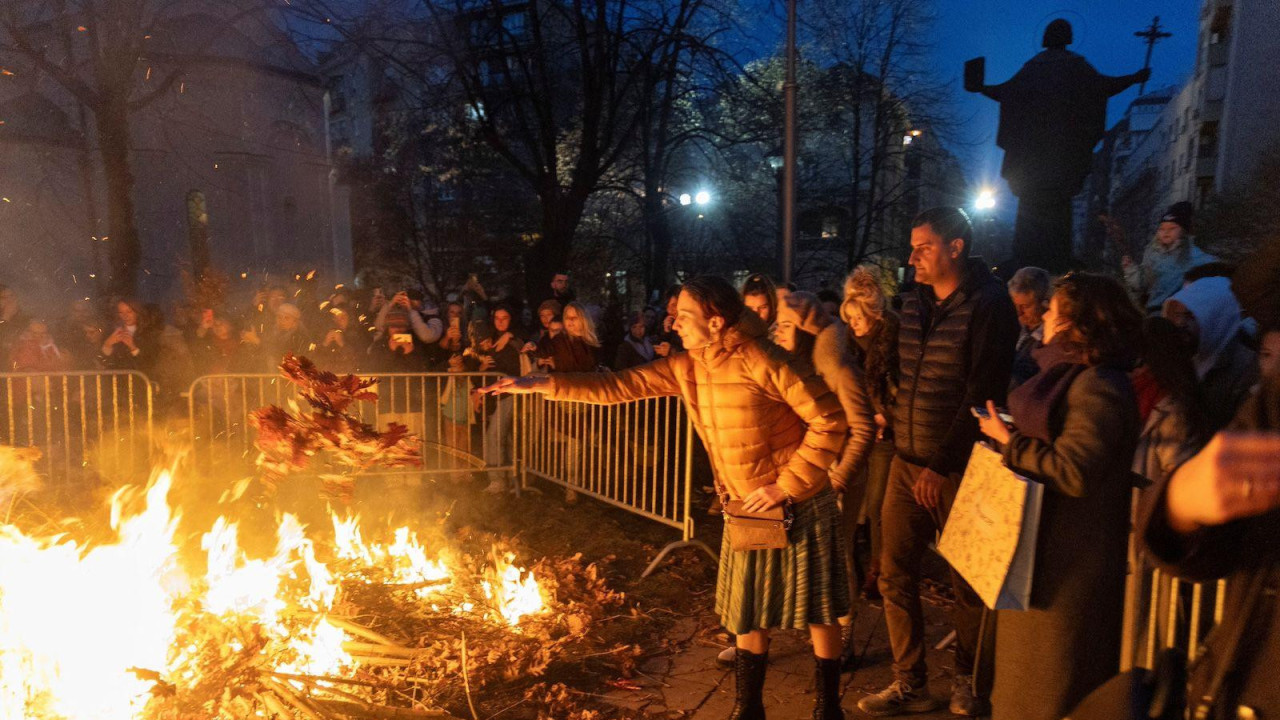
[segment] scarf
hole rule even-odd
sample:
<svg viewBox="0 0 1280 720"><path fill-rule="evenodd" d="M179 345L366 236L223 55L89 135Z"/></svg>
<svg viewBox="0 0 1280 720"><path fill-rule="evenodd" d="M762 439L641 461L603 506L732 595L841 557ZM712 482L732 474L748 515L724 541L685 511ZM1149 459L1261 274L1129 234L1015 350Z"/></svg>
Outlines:
<svg viewBox="0 0 1280 720"><path fill-rule="evenodd" d="M1051 342L1033 351L1032 355L1041 371L1011 392L1008 398L1009 410L1017 422L1018 431L1022 434L1048 442L1053 440L1050 423L1051 413L1065 395L1073 381L1086 367L1082 355L1063 342Z"/></svg>

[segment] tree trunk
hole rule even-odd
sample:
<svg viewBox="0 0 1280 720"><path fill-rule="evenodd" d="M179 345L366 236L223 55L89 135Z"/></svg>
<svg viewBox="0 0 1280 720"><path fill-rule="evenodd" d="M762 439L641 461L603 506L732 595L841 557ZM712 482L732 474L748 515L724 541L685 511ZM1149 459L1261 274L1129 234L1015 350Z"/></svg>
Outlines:
<svg viewBox="0 0 1280 720"><path fill-rule="evenodd" d="M558 272L571 271L568 262L576 229L580 223L585 206L585 198L571 191L563 191L558 188L541 197L542 221L542 237L529 252L526 264L526 286L529 302L534 305L550 293L549 286L553 275Z"/></svg>
<svg viewBox="0 0 1280 720"><path fill-rule="evenodd" d="M669 284L669 268L673 239L669 219L663 207L661 195L655 187L646 192L643 203L645 222L651 250L651 254L646 271L646 285L647 297L657 294L660 298Z"/></svg>
<svg viewBox="0 0 1280 720"><path fill-rule="evenodd" d="M134 183L129 152L130 133L127 94L112 94L106 96L95 108L95 120L97 129L99 149L105 175L109 227L108 256L110 271L108 290L114 295L128 297L136 294L141 251L134 210L133 189Z"/></svg>

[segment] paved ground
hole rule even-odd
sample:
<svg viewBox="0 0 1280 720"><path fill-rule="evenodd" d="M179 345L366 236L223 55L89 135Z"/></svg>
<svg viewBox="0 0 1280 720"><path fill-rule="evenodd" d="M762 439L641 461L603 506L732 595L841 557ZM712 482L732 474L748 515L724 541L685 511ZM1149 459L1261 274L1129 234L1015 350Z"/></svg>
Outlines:
<svg viewBox="0 0 1280 720"><path fill-rule="evenodd" d="M649 659L641 668L643 675L636 678L635 688L618 687L605 694L608 701L634 712L634 717L691 720L724 720L733 704L734 680L732 672L716 665L715 655L728 644L728 640L710 612L680 621L668 637L671 653ZM813 704L813 660L807 634L792 631L776 634L770 653L770 667L765 689L765 702L769 720L809 720ZM844 706L848 718L867 717L856 709L858 699L892 681L889 649L881 608L862 603L855 624L859 648L865 648L861 670L844 676ZM925 605L927 609L931 692L944 702L949 696L952 658L950 651L932 649L950 632L941 598ZM953 718L944 708L938 713L913 716L917 718Z"/></svg>

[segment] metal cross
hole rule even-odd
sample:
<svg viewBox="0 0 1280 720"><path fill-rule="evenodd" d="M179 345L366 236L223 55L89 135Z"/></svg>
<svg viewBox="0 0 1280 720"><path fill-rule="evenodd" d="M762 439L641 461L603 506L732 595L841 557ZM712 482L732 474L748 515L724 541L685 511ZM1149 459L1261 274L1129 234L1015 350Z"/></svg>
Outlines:
<svg viewBox="0 0 1280 720"><path fill-rule="evenodd" d="M1143 69L1149 69L1153 50L1156 43L1163 39L1172 37L1172 33L1166 32L1162 30L1159 16L1154 17L1151 25L1142 31L1138 31L1134 33L1135 37L1145 38L1146 50L1145 59ZM1145 90L1146 80L1140 84L1139 96L1145 94Z"/></svg>

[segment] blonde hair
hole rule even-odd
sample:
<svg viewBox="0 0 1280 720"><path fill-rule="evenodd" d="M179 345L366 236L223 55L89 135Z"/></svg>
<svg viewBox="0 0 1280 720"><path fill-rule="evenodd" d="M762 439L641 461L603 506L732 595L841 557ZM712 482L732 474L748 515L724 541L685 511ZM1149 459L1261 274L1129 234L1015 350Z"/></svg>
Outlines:
<svg viewBox="0 0 1280 720"><path fill-rule="evenodd" d="M598 338L595 322L592 316L583 304L575 301L566 305L564 309L564 314L567 314L569 310L573 310L581 320L582 334L576 336L590 346L599 348L601 344ZM567 323L565 323L565 332L573 336L573 334L569 332ZM565 319L562 315L562 321Z"/></svg>
<svg viewBox="0 0 1280 720"><path fill-rule="evenodd" d="M873 266L863 265L854 269L844 282L844 296L840 308L840 317L847 324L851 323L852 312L857 311L871 322L879 321L884 315L887 305L887 298L884 290L879 281L879 269Z"/></svg>

